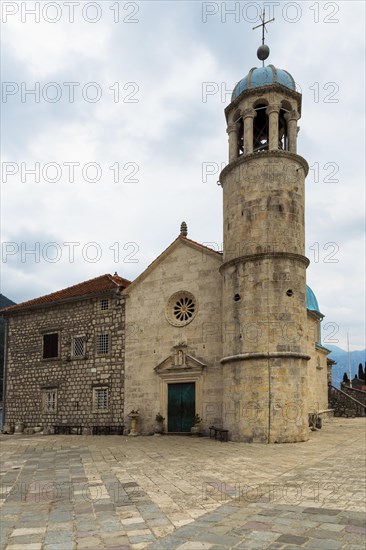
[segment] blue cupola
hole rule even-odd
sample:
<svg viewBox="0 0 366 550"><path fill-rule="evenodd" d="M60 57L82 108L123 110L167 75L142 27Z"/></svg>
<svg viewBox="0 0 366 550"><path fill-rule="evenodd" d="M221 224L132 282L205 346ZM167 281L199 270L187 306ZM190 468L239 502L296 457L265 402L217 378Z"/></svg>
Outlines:
<svg viewBox="0 0 366 550"><path fill-rule="evenodd" d="M324 317L324 315L320 312L318 302L316 297L314 293L311 288L307 285L306 286L306 306L308 311L316 312L319 316Z"/></svg>
<svg viewBox="0 0 366 550"><path fill-rule="evenodd" d="M268 86L274 84L280 84L291 90L296 91L296 85L294 79L290 73L285 70L276 68L273 64L268 66L257 68L252 68L244 78L237 83L232 94L232 101L236 99L244 91L259 87Z"/></svg>

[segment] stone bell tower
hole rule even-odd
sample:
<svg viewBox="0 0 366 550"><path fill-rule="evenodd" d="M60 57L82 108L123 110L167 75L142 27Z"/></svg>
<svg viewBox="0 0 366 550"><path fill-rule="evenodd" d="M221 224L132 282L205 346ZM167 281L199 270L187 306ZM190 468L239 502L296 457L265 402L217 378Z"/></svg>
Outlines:
<svg viewBox="0 0 366 550"><path fill-rule="evenodd" d="M264 41L256 54L263 62L263 67L253 68L235 87L230 105L225 109L229 139L229 163L219 176L223 191L224 221L224 257L221 272L223 280L223 420L234 441L276 443L308 440L308 417L306 388L307 362L310 358L306 352L306 269L309 263L305 255L304 206L304 184L309 165L297 152L298 121L301 114L301 94L297 92L294 80L288 72L264 63L270 52Z"/></svg>

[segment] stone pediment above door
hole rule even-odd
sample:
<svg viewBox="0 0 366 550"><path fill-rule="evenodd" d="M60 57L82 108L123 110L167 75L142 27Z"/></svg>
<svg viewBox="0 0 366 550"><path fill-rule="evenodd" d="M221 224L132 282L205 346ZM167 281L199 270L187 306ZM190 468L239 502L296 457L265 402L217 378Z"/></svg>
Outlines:
<svg viewBox="0 0 366 550"><path fill-rule="evenodd" d="M155 367L154 369L157 374L161 376L167 375L170 376L175 373L178 374L189 374L202 375L203 369L207 367L207 364L187 353L183 346L174 349L174 352Z"/></svg>

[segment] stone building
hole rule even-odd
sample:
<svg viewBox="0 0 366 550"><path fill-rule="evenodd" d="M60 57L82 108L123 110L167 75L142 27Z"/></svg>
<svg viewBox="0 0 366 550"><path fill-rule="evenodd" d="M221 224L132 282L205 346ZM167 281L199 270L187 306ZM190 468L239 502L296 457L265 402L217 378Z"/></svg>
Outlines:
<svg viewBox="0 0 366 550"><path fill-rule="evenodd" d="M222 269L224 262L222 255L180 235L147 269L123 291L126 301L126 330L125 369L125 412L138 409L140 413L140 432L146 434L153 432L155 414L162 411L168 432L188 432L195 411L202 417L202 432L207 433L210 425L225 426L233 440L266 442L304 440L308 438L308 412L325 412L328 408L327 350L321 345L320 323L323 318L313 291L306 285L304 291L304 305L305 323L300 326L291 317L237 321L236 314L232 320L223 309ZM303 345L306 364L306 368L300 372L296 363L291 364L288 372L283 372L280 353L274 357L279 362L272 366L265 345L266 338L277 346ZM244 357L245 364L233 373L224 359L224 348L231 342L249 349L262 349L253 356L259 357L265 365L261 371L252 359ZM265 423L276 416L281 430L287 435L277 435L270 439ZM225 395L225 377L232 375L234 379ZM269 375L274 380L277 393L269 389ZM302 437L294 436L300 421L302 426ZM239 309L241 300L233 294L231 299ZM251 294L250 283L239 292ZM302 383L300 397L296 386ZM284 357L290 356L286 349Z"/></svg>
<svg viewBox="0 0 366 550"><path fill-rule="evenodd" d="M6 423L13 425L22 422L28 427L41 426L45 429L54 429L55 425L83 426L85 432L95 425L123 425L124 384L124 341L125 303L122 293L129 282L115 274L102 276L45 296L7 308L2 312L7 321L6 392L5 410Z"/></svg>
<svg viewBox="0 0 366 550"><path fill-rule="evenodd" d="M203 417L201 428L204 434L212 424L228 429L231 440L268 443L305 441L309 436L308 414L327 410L327 350L321 344L320 324L323 317L314 294L306 284L306 271L309 261L305 256L304 187L309 164L297 152L298 121L301 115L301 94L297 92L293 77L286 71L270 66L252 69L237 85L225 112L229 137L229 162L219 177L223 191L224 249L220 254L187 238L187 225L182 223L180 236L131 284L116 275L99 277L95 294L82 293L68 298L69 289L55 294L62 299L47 297L10 308L4 313L9 321L6 421L22 420L30 425L68 422L88 429L96 423L129 423L128 412L139 410L139 429L142 434L152 433L156 414L160 412L165 418L165 428L170 433L189 432L195 413ZM89 281L74 288L97 284Z"/></svg>

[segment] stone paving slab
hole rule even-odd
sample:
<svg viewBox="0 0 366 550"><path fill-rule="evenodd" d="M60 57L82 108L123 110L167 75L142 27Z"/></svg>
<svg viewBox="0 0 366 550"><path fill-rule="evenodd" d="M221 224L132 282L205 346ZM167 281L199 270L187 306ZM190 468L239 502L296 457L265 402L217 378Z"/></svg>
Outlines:
<svg viewBox="0 0 366 550"><path fill-rule="evenodd" d="M324 530L321 526L321 513L319 516L317 529L312 528L303 530L301 535L279 533L273 521L273 517L266 514L269 504L250 505L252 515L262 519L259 521L246 517L243 524L235 506L227 507L225 517L217 523L212 522L212 527L205 527L201 525L192 524L188 530L179 529L169 536L149 546L149 550L158 550L162 548L185 550L203 544L202 548L219 548L227 550L233 548L285 549L296 548L313 548L335 550L350 547L348 536L345 524L335 531ZM352 545L360 549L365 549L365 529L357 531L357 535L353 540ZM297 519L299 507L293 506L294 517L291 521L294 527L301 525L301 519ZM226 531L225 526L231 524L230 517L235 517L236 528ZM329 510L334 517L342 516L342 510ZM224 527L225 532L223 536L217 535L217 527ZM355 520L359 517L358 513L352 511L350 519L354 514ZM187 542L181 542L185 538L190 538L189 546ZM279 517L284 516L287 512L283 509Z"/></svg>
<svg viewBox="0 0 366 550"><path fill-rule="evenodd" d="M332 550L354 550L365 547L365 419L333 419L320 431L311 433L310 440L304 443L269 445L218 442L207 438L98 436L0 436L1 527L0 550L77 550L81 549L132 550L174 550L260 549L275 550L302 548Z"/></svg>

